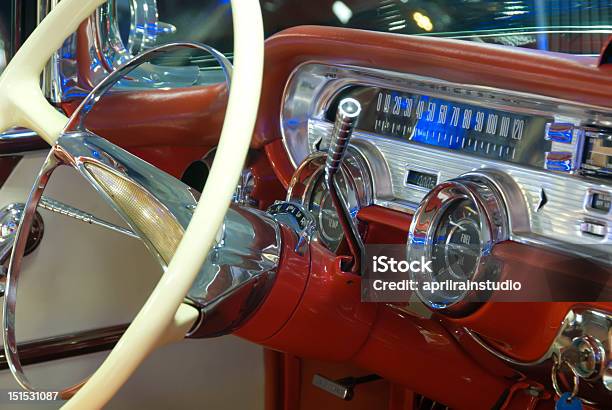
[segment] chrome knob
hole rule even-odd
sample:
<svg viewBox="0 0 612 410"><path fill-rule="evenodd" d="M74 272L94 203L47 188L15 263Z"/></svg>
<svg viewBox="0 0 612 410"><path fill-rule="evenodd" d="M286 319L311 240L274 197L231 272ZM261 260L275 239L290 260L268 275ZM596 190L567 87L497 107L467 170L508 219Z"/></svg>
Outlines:
<svg viewBox="0 0 612 410"><path fill-rule="evenodd" d="M578 376L584 379L596 379L604 374L604 365L606 361L606 353L602 344L596 338L589 336L583 336L574 338L568 347L562 351L562 357Z"/></svg>
<svg viewBox="0 0 612 410"><path fill-rule="evenodd" d="M348 146L361 111L361 106L359 102L352 98L346 98L341 100L338 106L334 127L331 134L326 163L325 172L329 175L334 175L340 167Z"/></svg>

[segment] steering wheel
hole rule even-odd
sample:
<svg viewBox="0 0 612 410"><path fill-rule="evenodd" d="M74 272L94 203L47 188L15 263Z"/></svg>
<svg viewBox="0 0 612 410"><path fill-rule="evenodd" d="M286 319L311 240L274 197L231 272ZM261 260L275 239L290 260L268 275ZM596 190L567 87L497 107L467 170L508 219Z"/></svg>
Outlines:
<svg viewBox="0 0 612 410"><path fill-rule="evenodd" d="M234 62L232 81L224 123L214 162L202 194L206 201L199 201L188 221L167 210L184 199L168 189L173 183L169 176L159 171L160 180L153 190L156 196L149 195L114 160L113 156L101 158L96 162L83 160L83 152L92 152L92 146L104 148L105 152L121 157L125 152L102 138L89 133L86 137L65 131L68 119L48 103L40 88L39 77L46 63L63 42L104 0L63 0L50 12L13 57L0 78L0 131L19 126L32 129L53 147L28 199L28 206L35 209L45 184L54 168L61 162L87 172L90 181L107 200L119 197L122 189L133 195L115 207L132 221L132 226L167 266L159 282L129 327L103 363L88 380L63 392L63 398L70 398L63 408L100 408L108 402L149 354L162 344L181 340L199 318L198 310L183 302L217 237L227 212L247 154L258 110L263 72L263 25L258 0L231 0L234 32ZM15 244L10 264L5 306L15 306L16 291L10 289L11 275L18 273L24 242L18 239ZM16 342L7 338L7 328L14 319L14 309L4 312L4 345L13 375L21 371L19 362L9 358L16 353ZM156 212L152 222L143 221L138 211L142 208ZM18 238L28 237L22 231L27 222L27 210L19 229ZM25 378L17 381L26 389L33 390ZM157 232L162 227L172 227L170 232ZM165 201L158 199L162 193L171 197ZM166 238L175 238L169 244Z"/></svg>

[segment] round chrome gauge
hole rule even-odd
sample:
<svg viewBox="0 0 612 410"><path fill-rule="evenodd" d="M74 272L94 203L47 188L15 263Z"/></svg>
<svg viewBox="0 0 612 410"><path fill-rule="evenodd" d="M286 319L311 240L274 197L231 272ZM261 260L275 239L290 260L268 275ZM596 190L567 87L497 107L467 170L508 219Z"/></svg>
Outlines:
<svg viewBox="0 0 612 410"><path fill-rule="evenodd" d="M331 250L336 251L342 242L343 236L342 226L339 221L337 211L334 206L324 180L324 169L326 157L325 153L316 153L309 156L297 169L290 184L287 197L287 201L299 203L312 214L315 220L319 240ZM353 218L356 218L359 209L371 203L372 193L370 174L365 162L358 152L349 147L340 172L336 175L336 181L344 200L347 204Z"/></svg>
<svg viewBox="0 0 612 410"><path fill-rule="evenodd" d="M412 221L407 248L409 260L422 260L431 261L431 269L418 272L411 272L411 279L419 283L417 294L424 303L434 309L443 309L449 315L463 315L469 313L490 295L480 286L476 291L468 284L497 280L500 274L500 266L491 255L493 244L508 239L508 219L505 206L501 195L490 180L483 176L468 175L438 185L424 198Z"/></svg>

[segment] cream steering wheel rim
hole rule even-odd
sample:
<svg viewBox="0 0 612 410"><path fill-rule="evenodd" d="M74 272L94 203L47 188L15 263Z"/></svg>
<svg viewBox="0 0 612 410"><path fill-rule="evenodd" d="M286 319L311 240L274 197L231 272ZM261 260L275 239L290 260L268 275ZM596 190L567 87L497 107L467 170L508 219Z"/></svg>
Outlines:
<svg viewBox="0 0 612 410"><path fill-rule="evenodd" d="M234 32L234 69L224 124L213 164L202 197L208 199L198 204L191 221L172 259L157 285L128 329L104 362L74 396L63 408L100 408L107 403L148 355L161 344L181 339L198 317L198 311L182 302L213 244L228 208L248 150L256 119L263 75L264 37L260 6L258 0L231 0ZM48 144L55 144L68 119L47 102L39 86L40 73L51 56L71 33L106 0L62 0L49 14L21 47L0 77L0 131L16 126L34 129Z"/></svg>

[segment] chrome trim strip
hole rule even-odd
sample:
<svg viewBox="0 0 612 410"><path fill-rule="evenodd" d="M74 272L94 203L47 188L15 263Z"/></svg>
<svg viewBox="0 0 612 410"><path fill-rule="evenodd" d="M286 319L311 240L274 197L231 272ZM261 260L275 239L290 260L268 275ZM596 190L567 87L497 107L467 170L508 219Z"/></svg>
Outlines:
<svg viewBox="0 0 612 410"><path fill-rule="evenodd" d="M61 69L60 65L61 57L61 49L54 53L53 53L43 71L41 78L42 89L45 96L53 102L56 103L63 101L62 96L62 80L60 75ZM37 0L37 24L40 24L45 17L56 7L60 0ZM71 39L70 38L65 41L70 43Z"/></svg>
<svg viewBox="0 0 612 410"><path fill-rule="evenodd" d="M107 327L62 335L19 343L18 346L22 359L21 360L23 365L30 365L99 352L112 349L127 328L127 324ZM9 364L6 357L4 349L0 349L0 370L5 370L9 368Z"/></svg>
<svg viewBox="0 0 612 410"><path fill-rule="evenodd" d="M392 71L311 61L307 61L297 66L290 75L282 96L282 105L280 113L281 134L283 142L295 168L310 153L309 120L322 120L329 105L338 92L349 86L356 85L375 86L410 92L418 92L437 97L468 102L473 105L522 113L558 117L565 122L570 122L607 127L612 126L612 109L608 108L549 97L479 85L456 83L433 78Z"/></svg>
<svg viewBox="0 0 612 410"><path fill-rule="evenodd" d="M36 132L30 130L24 129L16 129L12 130L0 133L0 142L5 141L11 141L16 139L27 138L33 138L35 137L40 138Z"/></svg>
<svg viewBox="0 0 612 410"><path fill-rule="evenodd" d="M472 158L458 153L417 144L402 143L396 139L376 135L355 130L352 143L359 144L360 150L366 158L382 155L385 165L377 168L385 171L381 173L371 166L372 177L375 187L384 186L384 182L390 179L392 192L388 193L375 188L374 195L374 203L406 212L413 212L425 196L426 192L406 186L404 182L405 170L407 166L440 170L440 183L468 173L480 172L484 168L496 170L514 181L519 188L516 195L505 195L506 205L509 209L526 204L527 223L523 218L511 218L510 225L511 230L510 239L518 242L539 245L580 257L589 257L606 264L612 264L612 256L609 250L612 243L612 229L608 229L608 236L604 238L591 237L580 234L580 221L591 218L590 214L584 211L584 197L589 189L610 189L601 182L577 176L524 167L509 163L493 160ZM311 120L309 130L312 139L325 138L331 130L332 124L321 121ZM539 212L534 212L535 205L538 203L542 187L546 190L548 202ZM604 215L598 218L605 220L612 226L612 217ZM521 197L522 201L512 199Z"/></svg>
<svg viewBox="0 0 612 410"><path fill-rule="evenodd" d="M480 335L473 331L468 328L464 327L463 330L479 345L491 354L504 361L517 366L534 366L542 363L551 357L552 353L552 348L540 358L534 361L527 362L516 360L508 356L503 354L487 344L480 336Z"/></svg>

